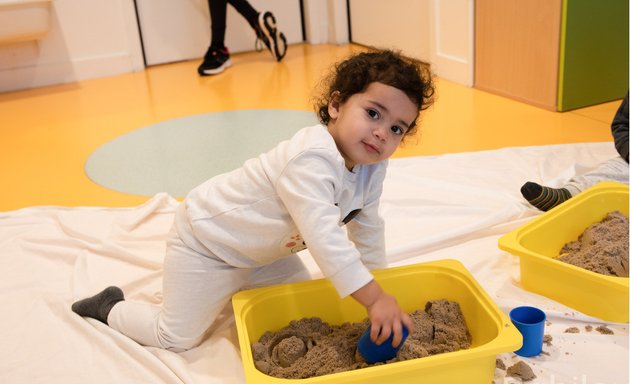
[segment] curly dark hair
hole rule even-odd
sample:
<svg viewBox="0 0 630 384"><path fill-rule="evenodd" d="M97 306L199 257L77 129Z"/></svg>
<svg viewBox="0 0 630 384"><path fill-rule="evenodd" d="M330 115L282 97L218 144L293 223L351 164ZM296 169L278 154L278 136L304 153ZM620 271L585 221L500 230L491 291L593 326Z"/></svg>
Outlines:
<svg viewBox="0 0 630 384"><path fill-rule="evenodd" d="M328 112L328 104L331 96L334 92L338 92L339 102L344 103L353 95L365 91L371 83L377 82L397 88L404 92L417 107L419 111L425 110L433 104L435 92L432 75L429 64L422 61L404 56L400 52L384 49L386 50L372 50L360 53L336 64L328 75L323 80L319 87L320 93L315 99L315 109L322 124L328 124L331 118ZM417 129L417 117L405 135L414 134Z"/></svg>

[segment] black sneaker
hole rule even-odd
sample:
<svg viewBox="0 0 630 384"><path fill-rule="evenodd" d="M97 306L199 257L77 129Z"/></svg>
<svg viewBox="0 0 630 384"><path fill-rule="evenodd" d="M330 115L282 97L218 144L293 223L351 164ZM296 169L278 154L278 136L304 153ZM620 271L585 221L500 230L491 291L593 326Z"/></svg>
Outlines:
<svg viewBox="0 0 630 384"><path fill-rule="evenodd" d="M277 61L281 61L285 55L287 50L286 39L283 33L277 30L275 18L271 12L264 12L259 15L257 28L255 28L257 35L257 43L261 40Z"/></svg>
<svg viewBox="0 0 630 384"><path fill-rule="evenodd" d="M218 49L211 46L206 53L203 60L202 64L198 67L198 71L199 75L203 76L219 74L232 65L228 49L226 47Z"/></svg>

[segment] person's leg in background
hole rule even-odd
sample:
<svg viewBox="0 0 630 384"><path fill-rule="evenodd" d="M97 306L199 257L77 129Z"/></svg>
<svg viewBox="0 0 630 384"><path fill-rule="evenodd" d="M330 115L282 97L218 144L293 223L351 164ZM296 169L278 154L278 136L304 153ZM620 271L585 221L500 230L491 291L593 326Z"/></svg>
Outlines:
<svg viewBox="0 0 630 384"><path fill-rule="evenodd" d="M533 182L526 182L521 189L522 194L530 204L543 211L547 211L552 208L575 196L584 190L600 182L607 181L613 181L626 184L629 184L629 173L628 164L622 157L616 157L605 162L595 169L582 175L576 175L561 188L554 188L543 186Z"/></svg>
<svg viewBox="0 0 630 384"><path fill-rule="evenodd" d="M258 41L262 41L272 55L277 61L281 61L286 53L286 39L283 33L277 30L275 15L268 11L261 13L254 9L247 0L227 0L247 21L254 30Z"/></svg>
<svg viewBox="0 0 630 384"><path fill-rule="evenodd" d="M269 12L260 13L250 5L249 1L243 0L208 0L211 19L211 44L208 50L204 56L204 60L197 70L201 76L219 74L232 65L229 54L229 50L224 44L226 27L227 7L228 2L233 6L238 13L242 15L254 30L256 34L257 42L261 40L277 61L281 61L287 52L286 39L283 33L279 31L276 26L276 20L273 14Z"/></svg>
<svg viewBox="0 0 630 384"><path fill-rule="evenodd" d="M208 4L210 12L211 32L211 43L205 55L202 64L198 67L198 72L201 76L219 74L232 65L228 49L224 44L226 26L227 8L227 0L208 0Z"/></svg>
<svg viewBox="0 0 630 384"><path fill-rule="evenodd" d="M260 13L252 7L248 1L244 0L227 0L235 9L238 13L242 15L252 28L256 29L259 15Z"/></svg>
<svg viewBox="0 0 630 384"><path fill-rule="evenodd" d="M615 181L620 183L629 184L628 155L628 93L627 93L616 113L611 124L611 129L614 141L615 148L620 156L609 160L603 163L593 170L582 175L576 175L561 188L554 188L543 186L533 182L526 182L521 188L521 192L524 198L531 204L542 211L546 211L560 204L590 187L602 181Z"/></svg>

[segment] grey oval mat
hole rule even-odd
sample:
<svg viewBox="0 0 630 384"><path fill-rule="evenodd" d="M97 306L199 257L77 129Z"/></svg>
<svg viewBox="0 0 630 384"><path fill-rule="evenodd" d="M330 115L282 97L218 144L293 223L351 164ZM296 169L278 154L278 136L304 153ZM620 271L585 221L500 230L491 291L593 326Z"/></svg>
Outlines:
<svg viewBox="0 0 630 384"><path fill-rule="evenodd" d="M151 196L164 191L175 197L184 197L190 189L213 176L237 168L246 160L269 150L279 142L290 137L301 128L318 123L314 112L290 110L265 110L237 110L196 115L165 121L130 132L106 143L92 153L85 163L85 172L92 181L107 188L126 193Z"/></svg>

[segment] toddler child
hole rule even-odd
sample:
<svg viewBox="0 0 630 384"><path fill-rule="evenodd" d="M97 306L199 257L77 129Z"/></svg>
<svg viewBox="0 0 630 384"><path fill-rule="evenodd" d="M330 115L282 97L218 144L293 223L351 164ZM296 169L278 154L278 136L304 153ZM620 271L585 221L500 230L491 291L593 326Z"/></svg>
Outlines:
<svg viewBox="0 0 630 384"><path fill-rule="evenodd" d="M245 162L241 168L212 178L193 189L179 206L168 238L163 270L163 301L161 306L125 300L121 288L109 287L94 296L73 303L72 310L78 314L97 319L145 346L154 346L178 352L197 346L210 326L234 293L243 289L308 279L310 275L296 253L307 247L324 276L330 280L341 297L350 295L366 308L372 327L371 339L380 344L393 334L393 346L401 342L403 325L413 331L412 320L400 307L394 297L384 291L373 278L370 269L386 267L383 221L378 210L388 160L405 137L416 132L419 114L433 103L434 87L428 65L389 50L376 50L357 54L336 65L324 84L315 106L321 124L304 128L272 150Z"/></svg>

